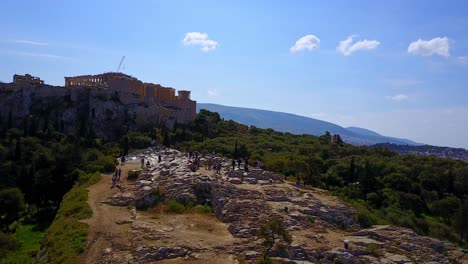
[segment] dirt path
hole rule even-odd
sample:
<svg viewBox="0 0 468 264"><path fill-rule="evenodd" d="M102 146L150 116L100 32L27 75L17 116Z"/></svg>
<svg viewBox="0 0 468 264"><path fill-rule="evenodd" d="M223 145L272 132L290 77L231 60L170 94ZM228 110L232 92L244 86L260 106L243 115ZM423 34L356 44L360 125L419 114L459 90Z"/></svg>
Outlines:
<svg viewBox="0 0 468 264"><path fill-rule="evenodd" d="M99 182L89 187L88 202L94 213L92 217L82 221L90 225L87 242L86 251L80 259L80 263L104 263L101 259L103 252L107 250L121 251L124 260L124 255L131 255L136 236L140 236L138 246L174 246L188 245L208 250L197 255L197 259L186 260L178 259L165 260L160 263L208 263L238 263L236 256L228 254L222 255L208 252L214 247L228 247L239 240L233 237L228 230L228 225L219 221L213 215L195 214L170 214L154 209L143 212L139 210L137 220L131 220L131 216L127 207L112 206L102 202L121 191L117 188L110 189L112 174L104 174ZM130 189L134 183L127 181L128 171L141 169L138 161L132 161L123 166L119 166L122 170L120 185ZM127 224L116 224L120 220L132 222ZM204 171L202 172L212 176L213 171Z"/></svg>
<svg viewBox="0 0 468 264"><path fill-rule="evenodd" d="M103 174L101 180L97 183L89 187L88 202L94 213L92 217L83 221L89 224L90 226L87 243L87 251L81 262L84 263L95 263L101 254L103 249L112 247L109 237L119 235L123 241L129 234L129 229L128 225L117 225L114 221L121 219L127 219L130 217L129 210L124 207L115 207L101 203L109 197L115 194L119 193L119 189L115 188L111 189L112 181L112 174ZM120 184L124 186L128 186L127 177L129 170L139 169L140 164L136 161L128 162L123 166L119 166L122 170Z"/></svg>

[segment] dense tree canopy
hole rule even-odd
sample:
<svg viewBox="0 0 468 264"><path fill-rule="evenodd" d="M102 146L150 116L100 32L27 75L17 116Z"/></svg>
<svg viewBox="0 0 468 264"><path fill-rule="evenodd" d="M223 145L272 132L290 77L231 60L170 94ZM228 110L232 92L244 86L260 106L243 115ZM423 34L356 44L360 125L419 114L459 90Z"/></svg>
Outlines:
<svg viewBox="0 0 468 264"><path fill-rule="evenodd" d="M215 152L230 157L239 156L239 148L248 155L251 165L257 160L262 161L267 169L294 178L299 177L307 184L330 190L354 204L358 203L364 205L368 219L363 220L363 224L370 223L391 223L412 228L419 232L454 241L457 240L454 217L459 214L467 200L468 190L468 164L461 161L450 160L430 156L426 157L409 155L400 155L383 147L377 148L360 147L342 143L333 143L330 133L318 137L307 135L296 135L244 125L221 119L217 113L201 110L192 126L184 128L178 128L168 134L170 144L183 150L197 150L203 153Z"/></svg>

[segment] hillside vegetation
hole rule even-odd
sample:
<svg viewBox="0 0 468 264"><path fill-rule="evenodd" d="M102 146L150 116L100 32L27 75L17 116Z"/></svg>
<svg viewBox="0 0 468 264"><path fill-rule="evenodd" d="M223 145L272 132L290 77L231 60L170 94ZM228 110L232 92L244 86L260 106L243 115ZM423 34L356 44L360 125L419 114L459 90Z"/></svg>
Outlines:
<svg viewBox="0 0 468 264"><path fill-rule="evenodd" d="M49 262L58 263L68 263L72 256L82 252L87 233L87 226L77 221L92 214L86 202L87 193L85 189L89 184L93 183L100 174L92 174L98 172L114 171L116 163L116 158L119 154L118 144L105 142L91 137L83 138L63 134L51 129L42 129L27 127L20 129L16 128L4 129L0 128L0 178L0 263L32 263L42 244L49 248ZM54 219L53 225L49 227Z"/></svg>
<svg viewBox="0 0 468 264"><path fill-rule="evenodd" d="M330 190L346 200L357 208L359 220L363 227L378 223L388 223L411 228L420 233L460 243L468 232L468 164L463 162L433 157L424 157L409 155L400 155L385 148L376 148L358 147L343 143L332 143L330 133L319 137L277 132L271 129L262 129L220 119L219 114L201 110L192 127L177 128L173 131L164 133L164 141L180 149L190 151L196 150L205 153L215 152L230 157L249 157L249 161L252 165L257 160L263 161L266 168L289 177L298 177L307 184Z"/></svg>
<svg viewBox="0 0 468 264"><path fill-rule="evenodd" d="M408 145L418 145L417 143L410 140L384 136L372 131L355 127L345 128L335 124L317 119L288 113L264 110L220 105L203 103L198 103L197 108L219 113L222 118L235 121L243 124L255 126L259 128L271 128L280 132L287 132L295 134L306 134L319 136L328 131L333 134L339 134L345 142L355 145L372 145L378 143L385 143L390 142L395 144Z"/></svg>
<svg viewBox="0 0 468 264"><path fill-rule="evenodd" d="M399 155L385 148L357 147L343 143L331 143L331 135L327 133L319 137L277 132L271 129L262 129L220 119L219 114L201 110L191 126L178 126L170 130L162 127L145 132L131 132L124 134L119 142L109 142L90 133L83 135L66 135L47 127L41 128L30 126L14 129L8 121L6 127L0 128L0 168L1 172L0 191L0 263L31 263L41 245L47 249L47 255L41 255L45 260L69 263L76 261L76 257L83 252L88 226L78 220L89 217L91 213L85 202L87 196L86 187L97 180L98 172L109 172L114 170L116 162L115 158L135 148L145 148L153 141L185 151L198 151L206 154L213 152L229 157L248 157L251 165L258 160L263 162L266 168L293 179L297 178L306 184L330 190L346 200L357 209L359 223L364 227L377 223L390 223L411 228L420 233L456 242L467 242L465 236L468 232L468 165L464 162L431 157L420 157L409 155Z"/></svg>

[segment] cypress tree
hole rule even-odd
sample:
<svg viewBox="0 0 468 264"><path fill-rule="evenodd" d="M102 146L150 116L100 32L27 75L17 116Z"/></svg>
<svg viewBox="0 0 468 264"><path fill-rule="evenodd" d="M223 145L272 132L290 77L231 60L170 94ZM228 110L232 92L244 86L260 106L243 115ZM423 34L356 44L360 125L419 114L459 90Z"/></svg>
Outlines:
<svg viewBox="0 0 468 264"><path fill-rule="evenodd" d="M13 120L12 113L12 109L10 108L8 120L7 129L11 129L13 126Z"/></svg>

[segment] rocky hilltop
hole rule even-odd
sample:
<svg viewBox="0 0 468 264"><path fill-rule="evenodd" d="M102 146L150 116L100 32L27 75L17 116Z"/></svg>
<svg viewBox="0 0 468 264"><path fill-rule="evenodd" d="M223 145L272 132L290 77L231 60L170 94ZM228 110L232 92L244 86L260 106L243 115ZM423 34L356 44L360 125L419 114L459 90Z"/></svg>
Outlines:
<svg viewBox="0 0 468 264"><path fill-rule="evenodd" d="M90 188L89 202L95 213L88 222L92 228L88 240L88 248L83 257L85 263L152 263L158 261L165 263L254 263L262 253L261 241L256 238L256 230L269 219L276 217L283 221L293 240L286 248L274 248L270 255L279 263L467 263L468 257L451 244L419 235L408 229L391 226L376 226L361 230L356 220L355 211L336 197L323 190L296 185L270 172L259 169L252 169L248 172L230 166L230 161L221 157L216 158L223 163L220 175L203 168L194 173L189 167L190 161L187 155L172 149L159 150L150 148L128 155L126 165L121 167L124 172L123 180L113 189L109 189L111 177L105 175L101 181ZM180 214L169 213L161 207L147 209L158 202L166 202L173 199L182 204L211 204L213 214L184 213ZM125 176L129 170L139 170L141 157L150 162L150 167L143 169L135 181L127 181ZM129 211L129 206L135 206L138 210L135 218ZM349 249L343 247L343 240L349 240ZM163 158L158 164L158 155Z"/></svg>

